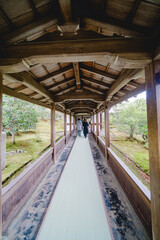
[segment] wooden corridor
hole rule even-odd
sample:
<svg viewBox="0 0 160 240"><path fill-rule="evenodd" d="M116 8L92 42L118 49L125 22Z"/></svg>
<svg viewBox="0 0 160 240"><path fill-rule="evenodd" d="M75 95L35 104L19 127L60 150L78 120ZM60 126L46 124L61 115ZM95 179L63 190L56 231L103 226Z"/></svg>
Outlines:
<svg viewBox="0 0 160 240"><path fill-rule="evenodd" d="M77 137L75 143L65 167L58 185L56 190L53 196L49 207L43 222L39 233L38 240L50 239L63 240L78 240L87 239L98 240L96 239L107 240L112 239L109 226L107 219L100 189L96 172L88 139L81 137Z"/></svg>

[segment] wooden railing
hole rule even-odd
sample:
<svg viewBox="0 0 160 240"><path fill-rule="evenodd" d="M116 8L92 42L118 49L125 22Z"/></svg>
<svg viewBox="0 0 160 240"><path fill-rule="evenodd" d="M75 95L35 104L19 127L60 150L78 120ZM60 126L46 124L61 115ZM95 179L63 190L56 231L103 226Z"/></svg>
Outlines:
<svg viewBox="0 0 160 240"><path fill-rule="evenodd" d="M143 224L150 237L152 236L151 212L151 207L150 192L131 171L119 157L109 148L108 149L108 155L109 157L108 162L114 173L119 182L127 196L129 200ZM105 144L101 138L96 136L95 132L92 132L93 134L94 139L96 140L97 144L99 147L104 156L105 156Z"/></svg>
<svg viewBox="0 0 160 240"><path fill-rule="evenodd" d="M31 196L33 192L36 188L39 183L45 175L53 163L52 158L53 148L50 148L34 162L29 166L18 176L13 180L5 187L2 190L2 211L3 227L3 231L5 231L8 226L20 210L27 200ZM68 143L74 131L71 131L73 132L67 134L66 138L67 140L65 144L65 137L62 137L56 144L56 156L58 156L64 148L66 144L67 143Z"/></svg>

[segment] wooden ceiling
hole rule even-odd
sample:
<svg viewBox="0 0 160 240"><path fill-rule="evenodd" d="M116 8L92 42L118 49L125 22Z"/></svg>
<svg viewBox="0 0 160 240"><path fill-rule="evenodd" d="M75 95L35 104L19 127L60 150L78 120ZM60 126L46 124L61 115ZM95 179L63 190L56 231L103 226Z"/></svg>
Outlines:
<svg viewBox="0 0 160 240"><path fill-rule="evenodd" d="M106 102L109 107L145 90L144 68L151 60L160 60L160 49L159 45L160 37L160 0L41 0L0 0L0 70L3 74L3 93L50 108L53 101L56 103L56 109L62 111L66 109L74 114L83 113L90 114L97 109L101 109L103 103Z"/></svg>

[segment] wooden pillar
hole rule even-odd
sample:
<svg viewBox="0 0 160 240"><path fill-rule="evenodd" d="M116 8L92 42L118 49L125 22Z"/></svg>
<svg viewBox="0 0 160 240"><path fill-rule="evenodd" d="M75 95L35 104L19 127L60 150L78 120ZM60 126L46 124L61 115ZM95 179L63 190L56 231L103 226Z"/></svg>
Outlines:
<svg viewBox="0 0 160 240"><path fill-rule="evenodd" d="M95 129L95 125L94 116L94 112L93 115L93 133Z"/></svg>
<svg viewBox="0 0 160 240"><path fill-rule="evenodd" d="M97 111L96 116L96 132L98 138L99 135L99 113Z"/></svg>
<svg viewBox="0 0 160 240"><path fill-rule="evenodd" d="M100 112L100 132L102 129L102 112Z"/></svg>
<svg viewBox="0 0 160 240"><path fill-rule="evenodd" d="M107 109L106 104L105 102L104 105L104 109L105 123L105 158L107 162L108 160L108 152L107 148L110 147L110 134L109 119L109 109Z"/></svg>
<svg viewBox="0 0 160 240"><path fill-rule="evenodd" d="M70 112L70 135L71 137L72 125L72 116Z"/></svg>
<svg viewBox="0 0 160 240"><path fill-rule="evenodd" d="M65 145L67 141L66 140L66 111L65 109L64 116L64 131L65 143Z"/></svg>
<svg viewBox="0 0 160 240"><path fill-rule="evenodd" d="M1 73L0 74L0 239L2 239L2 148L1 150L2 142L2 94L3 90L2 89L3 77Z"/></svg>
<svg viewBox="0 0 160 240"><path fill-rule="evenodd" d="M73 116L73 129L75 132L75 116Z"/></svg>
<svg viewBox="0 0 160 240"><path fill-rule="evenodd" d="M146 87L147 101L147 109L148 129L148 133L149 153L150 172L151 190L151 206L152 224L152 228L153 240L159 240L160 238L160 62L153 62L148 65L147 66L145 70Z"/></svg>
<svg viewBox="0 0 160 240"><path fill-rule="evenodd" d="M55 103L52 103L51 116L51 146L53 149L53 156L52 157L54 163L56 159L55 141Z"/></svg>

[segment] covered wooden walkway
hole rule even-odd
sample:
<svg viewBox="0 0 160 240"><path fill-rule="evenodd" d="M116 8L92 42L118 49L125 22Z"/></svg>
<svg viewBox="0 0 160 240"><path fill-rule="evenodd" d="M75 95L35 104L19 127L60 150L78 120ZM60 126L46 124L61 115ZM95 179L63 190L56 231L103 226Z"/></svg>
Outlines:
<svg viewBox="0 0 160 240"><path fill-rule="evenodd" d="M47 212L42 224L39 235L36 239L42 240L46 239L48 240L52 239L61 240L78 240L87 239L98 240L96 239L107 240L112 239L108 220L106 215L105 208L99 186L98 180L88 139L86 139L83 137L77 137L75 143L63 172L60 180L56 190L54 194Z"/></svg>

